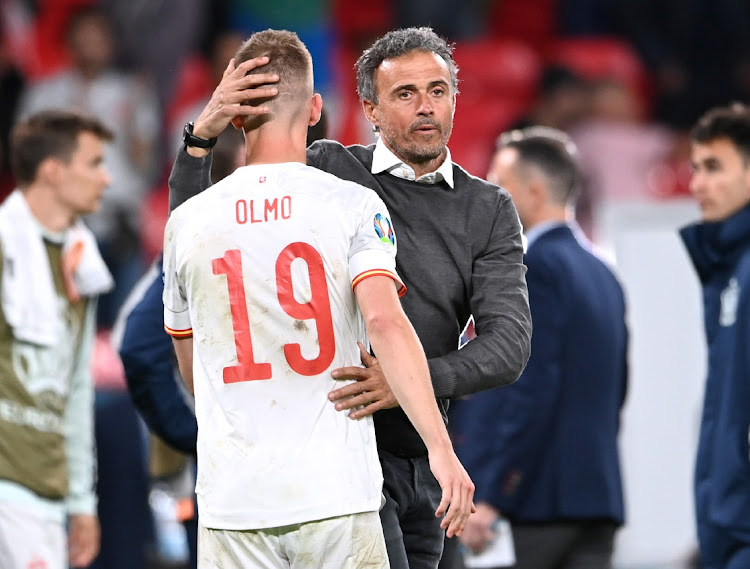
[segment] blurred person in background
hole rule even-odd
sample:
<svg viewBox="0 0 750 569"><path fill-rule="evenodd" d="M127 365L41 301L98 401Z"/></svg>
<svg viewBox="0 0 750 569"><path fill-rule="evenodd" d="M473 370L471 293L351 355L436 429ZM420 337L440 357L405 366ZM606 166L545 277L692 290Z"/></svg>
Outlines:
<svg viewBox="0 0 750 569"><path fill-rule="evenodd" d="M563 132L541 126L502 134L487 179L508 190L516 205L528 244L524 259L533 325L531 358L517 383L478 394L456 402L452 422L457 448L476 484L476 514L470 517L460 541L469 549L480 553L493 541L497 521L503 516L511 522L516 556L516 569L610 569L616 532L624 520L623 495L618 447L621 410L626 392L628 338L623 291L611 269L595 255L571 216L580 178L574 145Z"/></svg>
<svg viewBox="0 0 750 569"><path fill-rule="evenodd" d="M19 111L21 118L43 109L59 108L85 111L98 118L118 135L116 140L106 151L106 161L112 177L112 186L102 201L101 208L94 214L86 217L86 222L95 234L103 255L115 279L115 290L100 299L98 326L109 329L113 324L117 309L135 282L145 270L139 239L139 206L151 185L159 162L158 149L160 113L154 93L140 78L120 71L113 67L114 49L111 24L101 8L93 5L81 8L71 16L67 29L67 39L73 67L50 78L29 85L22 98Z"/></svg>
<svg viewBox="0 0 750 569"><path fill-rule="evenodd" d="M90 368L94 338L96 298L114 284L100 255L94 237L78 217L96 211L110 179L104 167L104 143L112 140L112 133L96 119L69 112L41 112L15 125L11 138L11 160L18 187L0 207L0 247L2 291L0 310L0 519L0 566L4 569L28 569L32 567L59 568L89 566L99 550L99 525L96 513L93 411L93 384Z"/></svg>
<svg viewBox="0 0 750 569"><path fill-rule="evenodd" d="M708 368L697 454L694 485L697 528L701 562L704 569L744 569L750 566L750 471L748 434L750 430L750 306L750 109L743 104L711 109L698 120L691 134L693 176L689 187L701 210L701 221L682 229L680 233L702 286L706 342L708 349Z"/></svg>
<svg viewBox="0 0 750 569"><path fill-rule="evenodd" d="M587 116L589 111L588 100L588 84L572 70L562 65L548 65L543 71L536 90L537 94L531 109L514 123L512 129L520 129L531 126L546 126L567 132Z"/></svg>
<svg viewBox="0 0 750 569"><path fill-rule="evenodd" d="M580 194L576 203L576 218L588 235L595 240L602 205L620 202L657 200L669 196L669 191L660 185L660 174L674 154L676 141L673 132L665 126L646 121L643 102L627 84L615 78L606 78L592 81L589 88L589 114L568 131L579 151L581 169L584 177Z"/></svg>
<svg viewBox="0 0 750 569"><path fill-rule="evenodd" d="M110 330L97 330L93 353L92 374L95 383L94 414L97 473L96 481L97 509L101 532L100 549L97 557L88 568L92 569L128 569L144 567L153 539L154 530L148 502L148 473L142 424L127 393L123 368L116 352L112 347Z"/></svg>
<svg viewBox="0 0 750 569"><path fill-rule="evenodd" d="M112 41L116 42L116 63L126 69L146 74L153 86L160 108L166 108L175 94L177 71L184 60L201 47L205 42L226 20L226 0L93 0L108 16L113 34Z"/></svg>

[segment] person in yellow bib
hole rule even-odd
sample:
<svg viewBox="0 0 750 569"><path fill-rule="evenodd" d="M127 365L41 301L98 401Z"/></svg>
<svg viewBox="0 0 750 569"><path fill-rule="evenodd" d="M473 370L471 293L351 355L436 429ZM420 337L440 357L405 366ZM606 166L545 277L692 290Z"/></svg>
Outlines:
<svg viewBox="0 0 750 569"><path fill-rule="evenodd" d="M3 290L0 305L0 520L0 567L10 569L82 567L90 564L99 550L99 526L96 514L94 441L93 436L93 383L90 373L97 296L111 289L114 282L99 253L93 234L84 226L79 216L96 211L110 179L103 162L104 143L113 139L111 132L97 120L73 112L43 111L16 125L11 136L11 162L18 187L0 206L0 281Z"/></svg>

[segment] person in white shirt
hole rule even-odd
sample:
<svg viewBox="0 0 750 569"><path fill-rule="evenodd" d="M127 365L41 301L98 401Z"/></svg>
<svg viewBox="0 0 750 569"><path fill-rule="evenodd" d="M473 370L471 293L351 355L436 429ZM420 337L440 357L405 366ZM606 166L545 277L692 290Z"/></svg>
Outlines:
<svg viewBox="0 0 750 569"><path fill-rule="evenodd" d="M173 337L182 375L195 394L198 438L199 567L292 567L329 564L334 567L389 567L378 511L382 501L382 477L371 416L355 421L336 411L327 394L337 387L330 370L369 359L363 344L369 339L395 395L427 445L431 468L444 493L435 516L444 516L443 528L460 533L472 509L473 484L455 455L435 399L423 349L397 298L406 291L395 269L396 239L387 208L373 191L305 165L305 139L308 126L317 123L323 103L314 92L310 54L293 32L268 30L254 34L237 52L237 64L265 56L272 61L262 71L279 77L271 98L260 104L239 106L233 124L245 131L247 164L231 175L175 210L166 226L164 254L165 328Z"/></svg>

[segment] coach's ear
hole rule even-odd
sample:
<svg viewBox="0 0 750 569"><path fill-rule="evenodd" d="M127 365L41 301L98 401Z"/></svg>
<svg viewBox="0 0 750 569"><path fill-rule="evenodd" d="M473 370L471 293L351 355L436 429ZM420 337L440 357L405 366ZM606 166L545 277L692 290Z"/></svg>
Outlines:
<svg viewBox="0 0 750 569"><path fill-rule="evenodd" d="M236 116L231 120L231 124L235 127L234 128L238 130L243 130L244 120L245 122L246 117L240 116Z"/></svg>
<svg viewBox="0 0 750 569"><path fill-rule="evenodd" d="M321 94L315 93L312 98L311 104L311 108L310 119L308 123L309 126L313 126L317 124L320 120L322 112L322 106L323 104Z"/></svg>
<svg viewBox="0 0 750 569"><path fill-rule="evenodd" d="M361 104L365 115L367 119L375 130L376 132L380 126L380 115L379 108L377 104L367 99L364 99Z"/></svg>

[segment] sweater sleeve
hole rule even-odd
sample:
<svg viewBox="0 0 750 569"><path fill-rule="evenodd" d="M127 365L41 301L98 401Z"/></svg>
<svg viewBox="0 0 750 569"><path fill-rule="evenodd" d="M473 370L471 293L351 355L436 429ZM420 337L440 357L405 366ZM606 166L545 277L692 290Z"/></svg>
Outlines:
<svg viewBox="0 0 750 569"><path fill-rule="evenodd" d="M169 214L190 198L211 186L210 176L212 161L212 152L202 158L196 158L190 155L183 146L178 153L169 178Z"/></svg>
<svg viewBox="0 0 750 569"><path fill-rule="evenodd" d="M69 480L69 491L66 501L68 514L95 514L97 503L95 492L96 467L94 449L94 387L90 369L94 343L95 327L96 299L88 300L81 343L77 357L75 370L72 377L68 402L64 417L66 429L66 445Z"/></svg>
<svg viewBox="0 0 750 569"><path fill-rule="evenodd" d="M514 206L508 194L502 194L485 250L474 261L471 278L470 308L474 318L477 337L460 350L428 361L437 398L451 399L514 382L521 374L529 357L531 338L531 317L529 307L520 223Z"/></svg>

